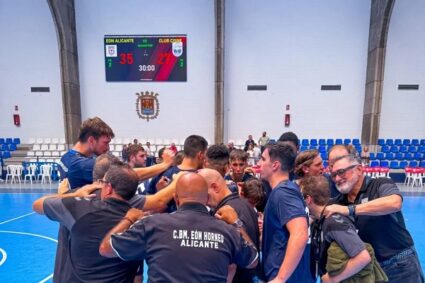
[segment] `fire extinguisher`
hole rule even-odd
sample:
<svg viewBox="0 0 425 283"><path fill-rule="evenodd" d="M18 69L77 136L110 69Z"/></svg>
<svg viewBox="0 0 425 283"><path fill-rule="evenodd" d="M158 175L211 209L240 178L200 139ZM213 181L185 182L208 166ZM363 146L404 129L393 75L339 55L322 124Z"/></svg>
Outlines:
<svg viewBox="0 0 425 283"><path fill-rule="evenodd" d="M13 115L14 125L19 127L20 125L20 116L19 114L15 114Z"/></svg>
<svg viewBox="0 0 425 283"><path fill-rule="evenodd" d="M286 127L289 127L290 125L290 114L285 114L285 116L284 123Z"/></svg>

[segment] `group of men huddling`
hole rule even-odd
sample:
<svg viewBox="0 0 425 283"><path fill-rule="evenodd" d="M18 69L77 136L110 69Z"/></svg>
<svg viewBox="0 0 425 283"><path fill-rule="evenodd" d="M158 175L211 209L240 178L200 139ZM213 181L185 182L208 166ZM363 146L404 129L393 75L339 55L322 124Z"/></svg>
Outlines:
<svg viewBox="0 0 425 283"><path fill-rule="evenodd" d="M372 179L363 176L361 163L357 155L344 146L337 146L329 151L330 175L323 175L323 166L308 159L297 162L298 138L292 133L283 133L278 142L264 144L259 162L261 181L254 177L247 164L248 154L239 148L230 150L224 145L209 145L203 137L194 134L186 138L181 159L177 163L171 150L163 150L160 163L145 168L146 151L138 144L129 147L127 164L107 153L114 134L111 128L96 116L83 122L77 143L60 161L68 181L61 183L63 193L41 197L33 203L33 210L60 224L53 282L142 282L144 260L148 267L148 282L315 282L318 276L325 282L425 282L412 238L406 228L401 210L403 197L394 182L385 178Z"/></svg>

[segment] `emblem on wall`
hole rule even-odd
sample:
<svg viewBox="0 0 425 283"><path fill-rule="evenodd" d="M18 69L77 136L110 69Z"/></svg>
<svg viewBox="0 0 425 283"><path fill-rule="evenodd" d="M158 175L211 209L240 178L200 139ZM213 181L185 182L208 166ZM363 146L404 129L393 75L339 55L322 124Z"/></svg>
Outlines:
<svg viewBox="0 0 425 283"><path fill-rule="evenodd" d="M144 92L136 93L137 98L136 101L136 112L141 119L145 119L148 121L157 118L157 117L159 113L159 102L158 98L159 94L152 92L146 91Z"/></svg>

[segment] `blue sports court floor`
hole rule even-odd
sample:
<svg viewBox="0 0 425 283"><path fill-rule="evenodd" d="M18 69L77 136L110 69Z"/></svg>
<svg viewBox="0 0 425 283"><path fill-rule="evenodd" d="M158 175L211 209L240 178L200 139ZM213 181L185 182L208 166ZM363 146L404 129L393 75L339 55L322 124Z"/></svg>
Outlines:
<svg viewBox="0 0 425 283"><path fill-rule="evenodd" d="M0 193L0 282L5 283L23 282L32 283L52 282L52 276L56 246L56 241L58 225L45 217L33 213L31 205L33 201L43 195L43 193ZM406 224L414 239L421 261L422 267L425 267L425 196L409 196L407 193L404 198L403 211L405 218ZM384 233L390 233L390 231L381 231Z"/></svg>

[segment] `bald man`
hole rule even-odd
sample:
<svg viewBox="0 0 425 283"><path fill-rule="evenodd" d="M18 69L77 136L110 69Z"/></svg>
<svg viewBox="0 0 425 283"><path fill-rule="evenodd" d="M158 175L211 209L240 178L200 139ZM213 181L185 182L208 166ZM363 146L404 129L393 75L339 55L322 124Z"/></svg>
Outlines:
<svg viewBox="0 0 425 283"><path fill-rule="evenodd" d="M230 190L221 174L217 171L212 169L202 169L197 173L200 175L206 180L208 187L208 194L209 196L207 204L213 209L213 213L226 205L228 205L234 209L238 215L246 229L246 231L254 243L257 249L259 249L259 234L258 217L256 212L252 206L245 199L241 199L238 193ZM258 275L256 270L238 267L232 281L234 283L238 282L239 283L252 282L254 277Z"/></svg>
<svg viewBox="0 0 425 283"><path fill-rule="evenodd" d="M233 263L248 268L254 268L258 262L258 253L253 243L246 234L236 213L227 206L220 211L217 217L225 221L220 221L209 214L206 208L208 197L208 189L207 184L203 177L195 173L186 173L177 182L174 198L179 210L171 214L158 214L141 218L144 214L136 209L131 209L119 224L112 229L104 238L99 249L100 254L106 257L119 257L125 261L129 261L145 259L148 265L148 282L226 282L228 269L228 265ZM224 222L231 223L240 228L240 230Z"/></svg>

